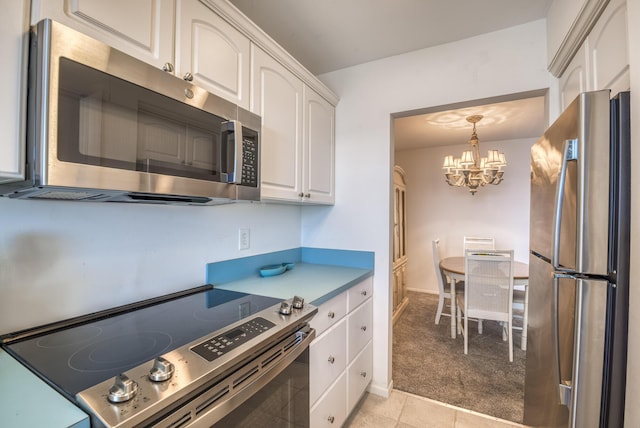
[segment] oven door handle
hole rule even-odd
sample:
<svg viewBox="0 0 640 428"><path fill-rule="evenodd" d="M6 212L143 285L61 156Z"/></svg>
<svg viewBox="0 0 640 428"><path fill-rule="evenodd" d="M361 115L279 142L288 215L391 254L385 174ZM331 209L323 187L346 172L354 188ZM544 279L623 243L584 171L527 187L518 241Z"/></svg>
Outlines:
<svg viewBox="0 0 640 428"><path fill-rule="evenodd" d="M315 337L315 330L308 325L295 332L295 341L292 336L288 336L291 340L283 340L279 342L280 348L284 355L270 359L265 359L257 363L258 371L252 380L242 381L243 375L234 376L229 379L230 391L214 403L210 404L207 410L202 409L196 418L189 424L189 428L206 427L211 427L246 401L280 374L306 350ZM162 427L166 426L166 420L155 426ZM239 378L244 386L232 387L238 383ZM271 349L276 353L277 346ZM252 361L248 366L254 365Z"/></svg>

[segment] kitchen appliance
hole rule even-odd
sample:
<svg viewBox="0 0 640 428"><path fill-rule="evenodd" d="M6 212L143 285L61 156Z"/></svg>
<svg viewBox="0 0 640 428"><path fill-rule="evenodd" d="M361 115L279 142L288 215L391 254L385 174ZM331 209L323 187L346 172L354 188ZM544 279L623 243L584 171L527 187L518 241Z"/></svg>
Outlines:
<svg viewBox="0 0 640 428"><path fill-rule="evenodd" d="M0 194L14 198L210 205L236 201L260 199L260 144L261 118L193 84L170 73L172 66L163 71L51 20L42 20L32 30L30 57L26 179L0 186Z"/></svg>
<svg viewBox="0 0 640 428"><path fill-rule="evenodd" d="M525 388L524 424L537 427L623 427L625 397L629 278L630 160L630 105L629 92L620 93L610 100L610 90L581 93L531 148L531 209L529 311Z"/></svg>
<svg viewBox="0 0 640 428"><path fill-rule="evenodd" d="M3 348L62 394L90 414L93 427L155 426L159 427L232 426L261 426L303 427L309 425L309 366L308 347L316 332L307 323L318 311L298 297L286 301L202 286L198 288L3 336L1 341Z"/></svg>

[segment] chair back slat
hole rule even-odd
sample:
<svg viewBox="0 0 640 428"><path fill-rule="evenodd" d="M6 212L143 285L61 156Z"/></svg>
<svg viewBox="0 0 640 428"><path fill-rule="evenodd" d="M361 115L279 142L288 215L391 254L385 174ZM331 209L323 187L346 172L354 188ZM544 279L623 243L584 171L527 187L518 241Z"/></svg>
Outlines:
<svg viewBox="0 0 640 428"><path fill-rule="evenodd" d="M471 237L465 236L463 240L463 251L466 251L467 249L482 250L495 250L495 239L491 237Z"/></svg>

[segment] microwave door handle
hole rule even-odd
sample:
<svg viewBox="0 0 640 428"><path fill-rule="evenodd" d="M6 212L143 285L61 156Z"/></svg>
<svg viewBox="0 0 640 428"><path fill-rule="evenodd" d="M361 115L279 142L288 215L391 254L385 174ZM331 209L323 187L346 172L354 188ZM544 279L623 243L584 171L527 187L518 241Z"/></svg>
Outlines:
<svg viewBox="0 0 640 428"><path fill-rule="evenodd" d="M243 149L242 126L240 122L236 120L230 120L222 124L223 133L222 131L221 170L221 182L240 184L242 178L238 171L241 171L242 167L241 163L243 158Z"/></svg>
<svg viewBox="0 0 640 428"><path fill-rule="evenodd" d="M577 159L577 139L571 139L564 142L562 162L556 189L556 194L554 212L552 242L551 263L555 271L568 271L571 270L560 267L559 259L562 216L564 198L564 193L568 162Z"/></svg>

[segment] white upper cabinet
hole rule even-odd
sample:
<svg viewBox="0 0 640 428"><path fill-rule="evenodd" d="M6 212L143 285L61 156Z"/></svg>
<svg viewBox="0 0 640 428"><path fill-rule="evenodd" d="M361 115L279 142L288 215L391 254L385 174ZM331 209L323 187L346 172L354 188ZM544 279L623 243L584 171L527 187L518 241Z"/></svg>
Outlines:
<svg viewBox="0 0 640 428"><path fill-rule="evenodd" d="M181 77L191 75L195 84L213 93L231 101L248 110L249 106L250 65L250 43L249 39L207 7L199 1L189 0L179 1L179 16L176 32L176 43L177 55L176 74Z"/></svg>
<svg viewBox="0 0 640 428"><path fill-rule="evenodd" d="M2 14L0 18L0 49L6 61L0 72L0 92L3 96L3 102L0 108L0 127L2 134L0 141L0 182L21 180L25 178L24 173L26 116L25 116L27 77L26 70L28 54L29 0L4 2Z"/></svg>
<svg viewBox="0 0 640 428"><path fill-rule="evenodd" d="M296 201L302 199L302 123L303 83L294 75L277 61L258 48L254 46L252 60L253 76L252 111L262 117L261 156L261 198L289 201Z"/></svg>
<svg viewBox="0 0 640 428"><path fill-rule="evenodd" d="M175 4L173 0L108 0L32 0L32 25L45 18L49 18L82 32L115 48L151 64L161 67L166 63L174 64L174 12Z"/></svg>
<svg viewBox="0 0 640 428"><path fill-rule="evenodd" d="M559 82L560 86L561 108L565 109L580 92L610 89L613 96L630 88L630 83L628 53L628 38L626 4L625 0L611 0L560 77Z"/></svg>
<svg viewBox="0 0 640 428"><path fill-rule="evenodd" d="M612 95L630 88L628 49L626 0L612 0L609 4L588 36L588 45L590 69L591 69L590 84L592 90L611 89Z"/></svg>
<svg viewBox="0 0 640 428"><path fill-rule="evenodd" d="M304 160L303 171L303 190L305 203L334 204L335 150L334 132L335 108L314 91L305 86L304 91L304 145L303 156Z"/></svg>

